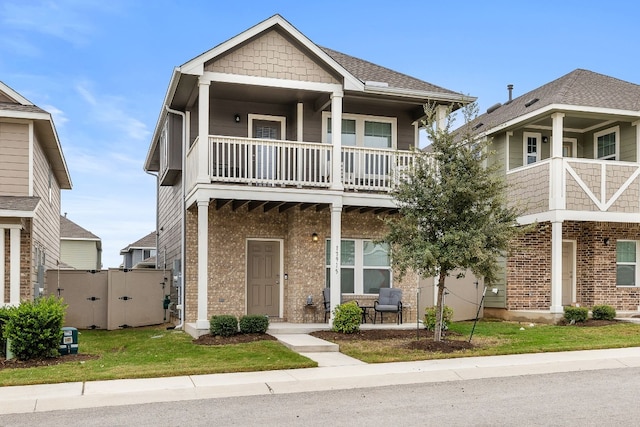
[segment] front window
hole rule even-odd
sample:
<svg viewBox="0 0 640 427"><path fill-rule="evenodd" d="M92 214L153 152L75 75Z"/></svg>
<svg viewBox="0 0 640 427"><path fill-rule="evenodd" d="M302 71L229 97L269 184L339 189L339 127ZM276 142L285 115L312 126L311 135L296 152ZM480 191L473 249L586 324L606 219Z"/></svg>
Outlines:
<svg viewBox="0 0 640 427"><path fill-rule="evenodd" d="M523 134L524 144L524 164L526 165L534 163L539 161L539 142L541 139L541 135L537 133L530 133L526 132Z"/></svg>
<svg viewBox="0 0 640 427"><path fill-rule="evenodd" d="M350 239L344 239L341 243L341 294L377 294L380 288L391 287L392 280L389 248L387 244L375 244L372 240ZM330 287L330 241L326 240L326 286Z"/></svg>
<svg viewBox="0 0 640 427"><path fill-rule="evenodd" d="M618 241L616 246L617 266L617 277L616 284L619 286L636 286L638 283L637 277L638 273L637 264L638 266L637 253L637 241Z"/></svg>
<svg viewBox="0 0 640 427"><path fill-rule="evenodd" d="M342 125L342 146L353 146L374 148L393 149L396 145L396 118L376 116L363 116L351 114L343 114ZM323 115L323 135L325 135L325 142L332 143L331 115L326 111Z"/></svg>
<svg viewBox="0 0 640 427"><path fill-rule="evenodd" d="M619 127L612 128L601 131L594 134L594 142L596 155L597 159L606 160L617 160L618 147L619 143Z"/></svg>

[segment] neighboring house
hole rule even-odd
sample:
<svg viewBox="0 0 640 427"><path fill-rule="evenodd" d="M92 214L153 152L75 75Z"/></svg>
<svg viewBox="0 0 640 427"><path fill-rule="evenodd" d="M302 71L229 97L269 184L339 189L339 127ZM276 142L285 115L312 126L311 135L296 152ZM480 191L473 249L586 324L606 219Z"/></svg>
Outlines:
<svg viewBox="0 0 640 427"><path fill-rule="evenodd" d="M121 250L120 253L123 257L123 261L121 268L129 269L136 268L155 268L156 264L156 232L152 232Z"/></svg>
<svg viewBox="0 0 640 427"><path fill-rule="evenodd" d="M620 311L639 311L640 300L640 86L586 70L578 69L558 79L512 100L510 86L509 101L502 105L496 104L470 124L482 135L493 138L494 159L511 185L507 199L525 209L518 221L522 224L533 224L533 229L519 239L507 260L504 281L495 285L498 294L488 293L484 313L508 317L540 317L555 320L562 315L564 306L577 304L588 307L599 304L610 304Z"/></svg>
<svg viewBox="0 0 640 427"><path fill-rule="evenodd" d="M145 170L158 173L158 268L172 268L179 282L184 262L183 301L179 301L186 330L195 335L208 330L211 314L266 314L274 321L303 322L308 295L317 304L322 304L322 289L331 283L331 306L349 298L372 304L380 287L404 288L404 302L415 309L417 277L408 274L401 283L391 271L388 247L374 242L385 234L382 218L398 212L389 192L413 160L412 150L419 146L419 129L426 102L437 104L442 121L449 106L474 99L351 56L318 46L277 14L174 69L145 163Z"/></svg>
<svg viewBox="0 0 640 427"><path fill-rule="evenodd" d="M70 177L51 114L36 106L0 81L0 297L0 305L7 304L16 305L23 300L32 300L44 287L44 270L51 268L56 268L60 258L60 189L71 189Z"/></svg>
<svg viewBox="0 0 640 427"><path fill-rule="evenodd" d="M102 267L102 243L99 237L68 219L65 212L65 216L60 215L60 268L69 268L84 270L100 270Z"/></svg>

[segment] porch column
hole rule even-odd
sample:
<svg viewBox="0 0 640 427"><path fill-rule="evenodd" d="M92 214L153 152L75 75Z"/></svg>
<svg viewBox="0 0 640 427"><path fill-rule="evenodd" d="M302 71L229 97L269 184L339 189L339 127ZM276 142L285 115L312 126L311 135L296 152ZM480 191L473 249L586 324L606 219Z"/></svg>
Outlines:
<svg viewBox="0 0 640 427"><path fill-rule="evenodd" d="M209 109L210 111L209 101L210 81L206 80L201 77L198 83L199 92L198 103L198 134L199 138L198 151L198 161L197 159L198 169L196 179L198 183L210 183L209 158L209 143L208 139L209 133ZM187 153L182 154L186 156Z"/></svg>
<svg viewBox="0 0 640 427"><path fill-rule="evenodd" d="M15 227L10 229L10 289L9 304L17 306L20 302L20 268L21 264L20 261L21 257L20 238L20 228Z"/></svg>
<svg viewBox="0 0 640 427"><path fill-rule="evenodd" d="M197 202L198 212L198 235L197 239L198 253L198 280L197 278L198 299L196 329L209 329L210 325L208 318L208 226L208 214L209 200L200 200Z"/></svg>
<svg viewBox="0 0 640 427"><path fill-rule="evenodd" d="M6 300L5 287L5 229L0 227L0 308L4 304Z"/></svg>
<svg viewBox="0 0 640 427"><path fill-rule="evenodd" d="M563 313L562 298L562 221L552 221L552 228L551 261L551 302L550 313Z"/></svg>
<svg viewBox="0 0 640 427"><path fill-rule="evenodd" d="M438 105L436 108L436 129L439 131L443 131L446 125L446 119L447 115L448 107L444 105Z"/></svg>
<svg viewBox="0 0 640 427"><path fill-rule="evenodd" d="M342 179L341 132L342 108L343 92L333 92L331 99L331 121L332 125L331 129L332 137L332 169L331 174L332 180L330 189L334 190L338 190L342 191L344 189Z"/></svg>
<svg viewBox="0 0 640 427"><path fill-rule="evenodd" d="M632 122L632 126L636 126L636 163L640 163L640 121L634 121L636 122Z"/></svg>
<svg viewBox="0 0 640 427"><path fill-rule="evenodd" d="M342 199L338 202L334 202L331 206L331 232L330 239L331 243L330 254L330 311L331 309L329 323L333 326L333 312L336 306L340 304L341 300L341 227Z"/></svg>
<svg viewBox="0 0 640 427"><path fill-rule="evenodd" d="M304 113L304 105L301 101L297 103L296 122L296 129L297 141L302 142L303 140L303 135Z"/></svg>
<svg viewBox="0 0 640 427"><path fill-rule="evenodd" d="M563 113L553 113L552 117L551 164L551 172L550 186L551 190L550 199L550 210L565 209L565 200L563 176L563 155L562 151L563 141Z"/></svg>
<svg viewBox="0 0 640 427"><path fill-rule="evenodd" d="M508 172L510 169L510 149L509 151L510 145L510 139L513 135L513 132L509 131L510 132L506 132L505 156L505 172Z"/></svg>

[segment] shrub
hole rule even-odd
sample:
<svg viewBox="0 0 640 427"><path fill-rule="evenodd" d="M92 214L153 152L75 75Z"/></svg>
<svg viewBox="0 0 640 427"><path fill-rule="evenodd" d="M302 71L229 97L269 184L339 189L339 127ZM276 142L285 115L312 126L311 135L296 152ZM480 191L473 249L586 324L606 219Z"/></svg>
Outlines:
<svg viewBox="0 0 640 427"><path fill-rule="evenodd" d="M598 320L613 320L616 316L616 311L614 307L607 305L597 305L592 308L592 315L593 319Z"/></svg>
<svg viewBox="0 0 640 427"><path fill-rule="evenodd" d="M427 307L425 310L424 325L427 330L432 331L435 329L436 321L436 311L437 307ZM445 305L443 309L443 319L442 330L447 330L448 326L447 326L451 321L453 317L453 309L450 307Z"/></svg>
<svg viewBox="0 0 640 427"><path fill-rule="evenodd" d="M6 340L4 337L4 327L9 318L10 314L10 307L0 307L0 356L4 356L6 349Z"/></svg>
<svg viewBox="0 0 640 427"><path fill-rule="evenodd" d="M337 306L334 311L333 331L348 334L355 333L360 330L360 324L362 317L362 310L355 301L351 301Z"/></svg>
<svg viewBox="0 0 640 427"><path fill-rule="evenodd" d="M583 307L564 306L564 318L569 322L585 322L588 317L588 308Z"/></svg>
<svg viewBox="0 0 640 427"><path fill-rule="evenodd" d="M11 340L10 349L18 360L27 360L36 358L55 357L58 353L58 349L62 336L62 328L66 309L66 305L58 298L53 296L46 298L40 298L34 302L24 301L19 306L9 309L9 315L4 326L3 338Z"/></svg>
<svg viewBox="0 0 640 427"><path fill-rule="evenodd" d="M240 318L239 324L240 332L244 334L254 333L257 334L262 334L266 333L269 325L269 320L268 316L260 315L245 315Z"/></svg>
<svg viewBox="0 0 640 427"><path fill-rule="evenodd" d="M211 334L219 336L226 337L232 336L238 333L238 320L236 316L230 315L215 315L211 317L210 324L210 330Z"/></svg>

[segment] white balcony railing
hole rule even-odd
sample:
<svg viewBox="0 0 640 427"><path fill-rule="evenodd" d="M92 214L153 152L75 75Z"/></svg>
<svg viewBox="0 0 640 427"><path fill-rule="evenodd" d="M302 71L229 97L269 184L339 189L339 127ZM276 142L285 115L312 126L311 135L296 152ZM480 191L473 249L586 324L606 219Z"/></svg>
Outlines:
<svg viewBox="0 0 640 427"><path fill-rule="evenodd" d="M208 157L208 175L211 183L242 183L254 185L268 185L316 188L329 188L332 183L332 148L330 144L244 138L221 136L209 136ZM342 174L344 188L354 190L381 191L390 191L413 163L414 153L402 151L353 147L342 147ZM196 139L187 153L187 161L186 184L188 189L192 188L198 177L198 157L200 140Z"/></svg>

